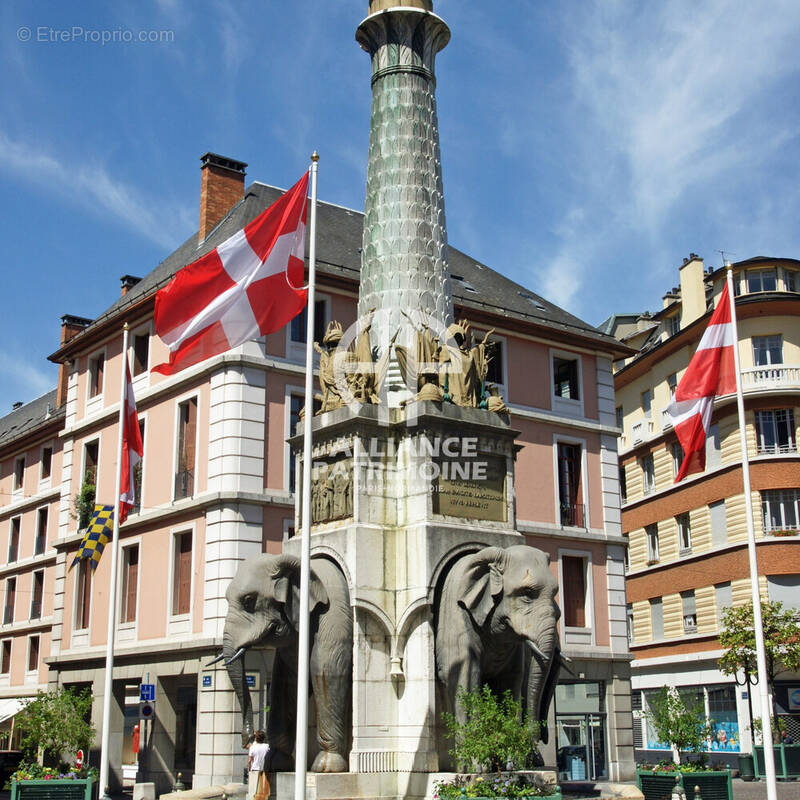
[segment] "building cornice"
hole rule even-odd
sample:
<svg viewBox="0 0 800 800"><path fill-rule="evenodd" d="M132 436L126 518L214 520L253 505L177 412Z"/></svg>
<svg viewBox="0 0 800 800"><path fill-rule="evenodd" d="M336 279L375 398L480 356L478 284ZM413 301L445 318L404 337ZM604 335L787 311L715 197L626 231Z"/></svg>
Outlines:
<svg viewBox="0 0 800 800"><path fill-rule="evenodd" d="M60 498L61 494L61 487L59 486L33 495L25 496L20 500L14 501L13 499L9 504L0 506L0 520L7 518Z"/></svg>

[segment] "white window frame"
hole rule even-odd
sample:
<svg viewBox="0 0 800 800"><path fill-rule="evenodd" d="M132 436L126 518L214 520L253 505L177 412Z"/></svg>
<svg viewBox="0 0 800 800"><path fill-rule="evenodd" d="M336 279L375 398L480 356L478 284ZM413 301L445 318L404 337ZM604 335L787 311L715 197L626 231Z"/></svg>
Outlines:
<svg viewBox="0 0 800 800"><path fill-rule="evenodd" d="M689 512L684 512L675 516L678 536L678 546L680 554L687 554L692 552L691 522ZM688 544L684 541L688 539ZM683 524L685 520L685 525Z"/></svg>
<svg viewBox="0 0 800 800"><path fill-rule="evenodd" d="M640 393L640 397L642 413L645 420L650 420L652 417L652 408L653 394L652 389L648 388Z"/></svg>
<svg viewBox="0 0 800 800"><path fill-rule="evenodd" d="M782 271L782 276L784 291L795 293L798 291L798 285L800 282L800 275L796 271L785 268Z"/></svg>
<svg viewBox="0 0 800 800"><path fill-rule="evenodd" d="M135 391L148 387L150 382L150 367L152 363L152 347L154 335L152 320L130 331L127 357L129 366L131 373L131 380ZM133 376L134 346L135 338L145 334L148 336L148 359L146 367L144 371L138 375Z"/></svg>
<svg viewBox="0 0 800 800"><path fill-rule="evenodd" d="M579 446L581 451L581 491L584 510L584 524L583 529L590 530L589 519L589 505L587 439L566 436L554 433L552 439L553 443L554 495L555 519L557 526L561 527L561 516L559 484L558 453L558 444L565 444Z"/></svg>
<svg viewBox="0 0 800 800"><path fill-rule="evenodd" d="M120 548L120 568L118 577L117 596L119 600L119 606L117 610L115 622L120 641L133 641L137 639L138 623L140 618L142 565L143 548L141 535L124 541ZM137 572L136 601L136 619L132 622L120 622L121 610L126 599L123 597L124 575L126 551L135 546L138 547L139 568Z"/></svg>
<svg viewBox="0 0 800 800"><path fill-rule="evenodd" d="M626 606L626 626L629 645L635 643L635 635L634 612L633 605L629 602Z"/></svg>
<svg viewBox="0 0 800 800"><path fill-rule="evenodd" d="M171 476L172 487L170 495L172 502L179 502L196 496L199 492L198 488L199 472L198 467L199 459L201 404L201 393L197 386L192 390L174 399L173 442L173 454ZM192 399L196 398L197 412L197 420L195 436L195 475L192 495L186 498L176 498L176 480L177 472L179 440L180 408L181 404ZM145 434L147 434L147 428L145 424ZM144 471L143 473L143 485L144 483Z"/></svg>
<svg viewBox="0 0 800 800"><path fill-rule="evenodd" d="M45 584L46 575L43 567L32 571L31 572L29 613L28 620L40 620L44 618L44 606ZM38 617L33 617L34 596L34 591L35 577L37 573L41 573L42 579L42 595L40 603L40 612Z"/></svg>
<svg viewBox="0 0 800 800"><path fill-rule="evenodd" d="M502 382L496 382L492 385L496 386L501 396L507 401L509 400L508 391L508 382L509 378L508 369L508 344L507 337L496 333L492 333L488 341L497 341L502 347L503 356L501 374L503 379ZM489 329L478 328L471 331L474 339L477 342L481 341Z"/></svg>
<svg viewBox="0 0 800 800"><path fill-rule="evenodd" d="M55 453L54 441L51 440L42 444L39 451L39 491L50 488L52 484L53 464ZM50 448L51 454L50 475L47 477L42 477L43 465L43 459L44 449Z"/></svg>
<svg viewBox="0 0 800 800"><path fill-rule="evenodd" d="M286 335L285 345L286 358L291 361L305 363L306 353L306 342L295 342L291 337L291 331L292 327L291 322L286 325ZM326 293L317 291L315 294L315 303L320 302L324 302L325 306L325 327L331 322L331 296ZM316 362L318 355L314 353Z"/></svg>
<svg viewBox="0 0 800 800"><path fill-rule="evenodd" d="M24 492L25 481L27 466L27 453L21 453L23 454L16 455L13 460L12 476L12 498L15 499L23 496ZM17 469L17 464L21 461L22 463L22 474L19 487L15 486Z"/></svg>
<svg viewBox="0 0 800 800"><path fill-rule="evenodd" d="M668 391L670 401L673 401L677 389L678 381L677 372L668 374L666 380Z"/></svg>
<svg viewBox="0 0 800 800"><path fill-rule="evenodd" d="M693 634L697 633L697 623L696 596L694 590L687 590L689 591L680 593L681 600L682 624L684 634ZM687 595L691 594L695 609L694 613L687 613L685 600L688 599L683 595Z"/></svg>
<svg viewBox="0 0 800 800"><path fill-rule="evenodd" d="M19 594L18 575L10 575L5 578L5 586L3 610L3 624L13 625L16 620L16 614L18 607L17 595ZM12 580L14 583L14 604L10 623L5 623L5 614L9 604L9 586Z"/></svg>
<svg viewBox="0 0 800 800"><path fill-rule="evenodd" d="M6 564L11 564L16 563L20 560L19 555L19 549L22 536L21 524L22 522L22 514L14 514L9 519L9 533L6 551ZM10 551L12 539L13 525L14 520L19 520L19 531L17 545L17 551L15 559L12 561L10 558Z"/></svg>
<svg viewBox="0 0 800 800"><path fill-rule="evenodd" d="M138 499L139 503L139 511L131 510L130 515L139 515L143 513L144 509L144 491L146 474L147 452L145 441L147 437L148 427L148 417L147 412L137 413L138 422L144 423L144 436L142 440L142 456L140 461L141 467L141 485ZM174 481L174 473L173 476L173 495L175 490ZM198 399L198 418L199 416L199 397ZM196 453L198 445L196 443ZM175 457L177 458L177 452Z"/></svg>
<svg viewBox="0 0 800 800"><path fill-rule="evenodd" d="M584 417L584 404L585 388L582 371L582 365L583 355L578 352L549 348L549 382L552 410L561 414L573 417ZM554 379L555 371L554 358L559 358L577 362L577 380L579 399L574 399L561 397L555 393L555 383Z"/></svg>
<svg viewBox="0 0 800 800"><path fill-rule="evenodd" d="M647 564L651 565L659 563L660 559L659 537L658 524L653 523L644 527L645 532L647 549ZM655 529L655 536L651 535L653 529Z"/></svg>
<svg viewBox="0 0 800 800"><path fill-rule="evenodd" d="M8 672L0 672L0 686L10 686L10 678L13 666L13 657L14 653L13 642L13 637L3 637L0 641L0 670L2 667L2 648L6 642L9 642L10 647L9 652L9 667Z"/></svg>
<svg viewBox="0 0 800 800"><path fill-rule="evenodd" d="M105 346L89 354L87 358L85 397L85 415L89 415L102 409L105 390L108 376L107 373L108 364L107 347ZM92 397L90 394L92 379L92 364L101 354L104 360L102 385L98 394Z"/></svg>
<svg viewBox="0 0 800 800"><path fill-rule="evenodd" d="M35 528L33 540L33 557L41 557L45 555L47 551L49 528L51 523L50 520L51 517L49 504L44 504L35 508ZM36 544L39 534L39 527L40 513L43 509L47 509L47 522L44 534L44 548L41 553L36 554Z"/></svg>
<svg viewBox="0 0 800 800"><path fill-rule="evenodd" d="M568 627L564 624L561 625L561 640L563 645L575 645L596 646L596 634L594 624L593 580L592 576L593 570L592 552L587 550L580 550L564 548L558 548L558 570L559 590L563 598L564 594L564 579L562 558L565 556L581 558L584 562L585 587L586 587L584 612L585 620L588 624L583 627Z"/></svg>
<svg viewBox="0 0 800 800"><path fill-rule="evenodd" d="M292 457L292 448L286 440L294 434L290 429L291 413L291 399L293 395L298 396L305 397L305 391L304 387L286 384L284 388L284 477L283 484L285 492L290 492L290 461Z"/></svg>
<svg viewBox="0 0 800 800"><path fill-rule="evenodd" d="M195 573L197 553L197 535L196 526L193 522L186 525L173 526L170 530L170 538L168 588L169 586L166 611L167 619L167 632L168 636L191 633L194 608L195 580ZM189 612L182 614L173 615L172 610L174 598L175 557L178 535L191 532L192 543L190 601Z"/></svg>
<svg viewBox="0 0 800 800"><path fill-rule="evenodd" d="M679 441L675 441L670 446L670 450L673 466L673 475L676 479L679 472L685 455L683 452L682 446Z"/></svg>
<svg viewBox="0 0 800 800"><path fill-rule="evenodd" d="M779 279L777 267L772 267L766 267L752 268L745 270L744 284L748 294L769 292L778 290ZM763 289L750 290L750 285L751 275L754 279L757 275L759 282L763 285L763 275L770 272L774 276L775 290Z"/></svg>
<svg viewBox="0 0 800 800"><path fill-rule="evenodd" d="M38 676L40 663L42 658L42 639L41 634L35 633L27 636L26 660L25 665L25 671L26 679L34 676ZM37 638L39 641L39 650L36 667L32 670L29 668L31 651L31 643L33 638ZM26 680L26 684L30 681Z"/></svg>
<svg viewBox="0 0 800 800"><path fill-rule="evenodd" d="M762 522L765 534L775 531L800 529L800 489L774 489L770 490L761 490L760 494ZM765 510L765 502L769 510L770 504L775 503L780 510L781 524L776 526L769 524ZM795 524L785 522L787 517L785 507L794 503Z"/></svg>
<svg viewBox="0 0 800 800"><path fill-rule="evenodd" d="M794 414L794 410L791 406L787 408L759 409L754 410L754 423L756 438L757 455L773 455L797 452L796 432ZM773 450L765 447L763 443L763 435L764 427L759 425L759 419L764 416L768 417L768 423L774 427L776 443L778 439L778 414L786 415L786 426L789 432L789 442L785 445L778 444Z"/></svg>
<svg viewBox="0 0 800 800"><path fill-rule="evenodd" d="M94 604L92 600L93 591L89 593L89 604L88 625L84 628L77 628L78 621L77 617L79 601L79 569L74 569L75 575L73 582L73 595L72 628L70 636L70 648L88 646L93 620ZM83 560L89 573L92 573L91 566L87 560ZM94 582L94 576L92 575L91 581Z"/></svg>
<svg viewBox="0 0 800 800"><path fill-rule="evenodd" d="M648 496L654 493L656 489L655 466L653 453L652 452L642 456L639 460L642 473L642 485L643 495ZM645 468L645 461L648 460L652 468L651 475L653 476L651 481L647 481L648 472Z"/></svg>
<svg viewBox="0 0 800 800"><path fill-rule="evenodd" d="M77 489L78 492L85 478L86 466L86 446L96 442L98 450L96 469L95 484L97 488L99 482L100 474L100 463L102 451L102 431L99 431L88 438L81 441L81 467L79 475L79 481Z"/></svg>
<svg viewBox="0 0 800 800"><path fill-rule="evenodd" d="M289 541L291 537L289 535L289 530L295 527L295 518L285 518L283 521L282 540L284 543ZM295 533L296 536L296 530Z"/></svg>
<svg viewBox="0 0 800 800"><path fill-rule="evenodd" d="M769 334L765 335L751 336L751 342L753 365L757 368L767 369L771 367L783 365L784 361L784 355L783 348L784 342L782 334ZM758 364L756 356L757 349L756 342L766 342L765 352L769 354L773 348L774 340L778 340L780 347L780 361L769 361L765 364Z"/></svg>

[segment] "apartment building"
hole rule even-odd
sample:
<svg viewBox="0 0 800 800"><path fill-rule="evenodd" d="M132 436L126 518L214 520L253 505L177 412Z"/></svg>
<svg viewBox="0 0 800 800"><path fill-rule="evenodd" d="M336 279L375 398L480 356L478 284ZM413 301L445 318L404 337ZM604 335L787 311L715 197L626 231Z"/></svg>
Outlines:
<svg viewBox="0 0 800 800"><path fill-rule="evenodd" d="M114 782L137 776L169 788L180 770L184 781L201 786L240 778L246 758L238 737L239 711L224 668L203 666L219 652L226 609L225 591L241 560L261 552L279 552L295 530L295 473L287 438L293 433L303 404L305 312L284 329L168 377L149 371L168 356L166 347L153 333L154 294L180 269L234 234L279 196L280 190L257 182L245 187L245 163L207 153L203 158L199 231L142 279L123 276L121 295L94 321L65 316L61 344L49 358L61 366L62 383L50 402L40 398L0 420L2 475L0 482L0 558L19 518L19 552L0 567L17 605L13 618L0 628L0 642L11 641L1 697L19 700L35 685L90 687L95 698L93 717L100 722L108 613L114 614L116 637L112 716ZM573 675L563 674L551 715L551 743L544 757L567 777L626 779L633 771L628 647L625 617L622 534L619 501L612 361L635 351L451 247L450 265L457 317L467 316L478 335L493 328L494 352L490 377L507 401L520 446L516 470L517 520L527 542L548 552L560 586L561 648L572 660ZM93 494L98 502L113 503L120 384L125 358L131 367L145 453L136 477L139 503L120 530L121 561L116 608L109 608L110 557L104 556L94 574L85 564L70 568L83 533L74 498ZM320 340L330 318L347 327L356 317L363 215L322 201L318 207L316 333ZM246 665L258 724L263 724L272 653L250 652ZM138 688L143 681L156 684L156 719L143 727L144 748L137 758L131 748L133 727L138 721ZM36 571L44 569L42 619L30 620L23 592L33 592ZM34 553L41 509L47 509L48 537L42 554ZM25 669L34 636L41 635L38 673ZM15 433L14 421L31 415L31 428ZM52 448L50 478L42 477L46 448ZM22 458L24 490L17 489L17 460ZM130 329L128 352L122 352L124 322Z"/></svg>
<svg viewBox="0 0 800 800"><path fill-rule="evenodd" d="M725 281L725 269L707 270L701 258L691 253L680 268L680 283L664 295L662 308L654 313L614 315L601 328L637 350L637 354L615 363L616 416L622 433L619 456L623 531L628 540L626 575L628 633L632 654L634 738L638 759L658 761L667 745L660 743L643 715L649 696L665 684L703 701L716 732L708 747L714 758L736 764L737 753L751 751L750 719L759 714L758 696L741 673L736 680L718 671L720 619L724 608L751 600L738 418L735 394L716 398L706 450L706 470L674 484L683 455L665 411L718 301ZM737 318L761 596L800 609L800 461L796 444L800 395L800 260L757 257L733 264ZM796 740L800 732L800 707L790 699L800 684L800 675L782 674L776 688L777 708Z"/></svg>

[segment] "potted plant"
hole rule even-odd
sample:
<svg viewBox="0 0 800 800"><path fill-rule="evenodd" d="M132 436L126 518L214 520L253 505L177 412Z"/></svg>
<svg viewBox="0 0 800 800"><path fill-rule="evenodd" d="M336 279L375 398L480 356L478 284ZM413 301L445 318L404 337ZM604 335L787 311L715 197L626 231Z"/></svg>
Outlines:
<svg viewBox="0 0 800 800"><path fill-rule="evenodd" d="M87 750L95 735L94 727L87 721L91 708L92 699L90 691L86 689L79 693L69 689L58 689L38 693L35 699L19 712L16 719L16 726L21 732L20 744L25 758L11 778L11 800L40 797L44 786L51 798L63 792L67 797L74 797L76 784L81 784L84 800L90 800L96 773L95 768L75 768L64 761L64 755L74 753L81 749Z"/></svg>
<svg viewBox="0 0 800 800"><path fill-rule="evenodd" d="M508 690L500 697L495 696L488 685L470 692L460 688L457 701L465 713L465 722L459 722L455 715L448 713L442 714L447 732L454 745L450 752L462 772L452 780L436 782L434 797L440 800L448 798L489 798L548 797L554 800L560 800L562 794L556 783L548 780L546 775L524 771L538 753L535 744L538 738L538 727Z"/></svg>
<svg viewBox="0 0 800 800"><path fill-rule="evenodd" d="M706 742L712 733L711 723L706 719L703 703L698 701L693 702L683 696L674 688L663 687L650 701L650 708L646 714L660 740L669 744L673 752L672 762L663 761L656 765L640 765L637 771L637 783L646 800L657 800L670 793L676 782L682 784L688 796L692 796L694 786L700 786L701 796L732 798L731 772L726 768L716 768L708 763L704 750Z"/></svg>

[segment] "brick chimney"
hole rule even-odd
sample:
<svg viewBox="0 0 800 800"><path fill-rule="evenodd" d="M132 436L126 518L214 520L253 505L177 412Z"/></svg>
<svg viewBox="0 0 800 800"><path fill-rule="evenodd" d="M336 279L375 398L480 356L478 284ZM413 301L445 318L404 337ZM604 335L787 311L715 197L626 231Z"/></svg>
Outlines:
<svg viewBox="0 0 800 800"><path fill-rule="evenodd" d="M208 152L201 156L201 184L199 242L203 241L211 231L236 203L243 199L244 193L244 184L246 163Z"/></svg>
<svg viewBox="0 0 800 800"><path fill-rule="evenodd" d="M76 335L87 327L93 320L72 315L64 315L61 319L61 329L60 346L64 345ZM66 402L68 381L69 375L68 364L62 362L59 366L56 405L59 409Z"/></svg>
<svg viewBox="0 0 800 800"><path fill-rule="evenodd" d="M121 297L124 297L128 292L131 289L142 280L140 277L129 275L124 275L120 277L121 287Z"/></svg>
<svg viewBox="0 0 800 800"><path fill-rule="evenodd" d="M705 279L704 260L694 253L690 253L688 258L684 258L680 271L680 290L682 306L681 317L681 328L686 327L706 313Z"/></svg>

